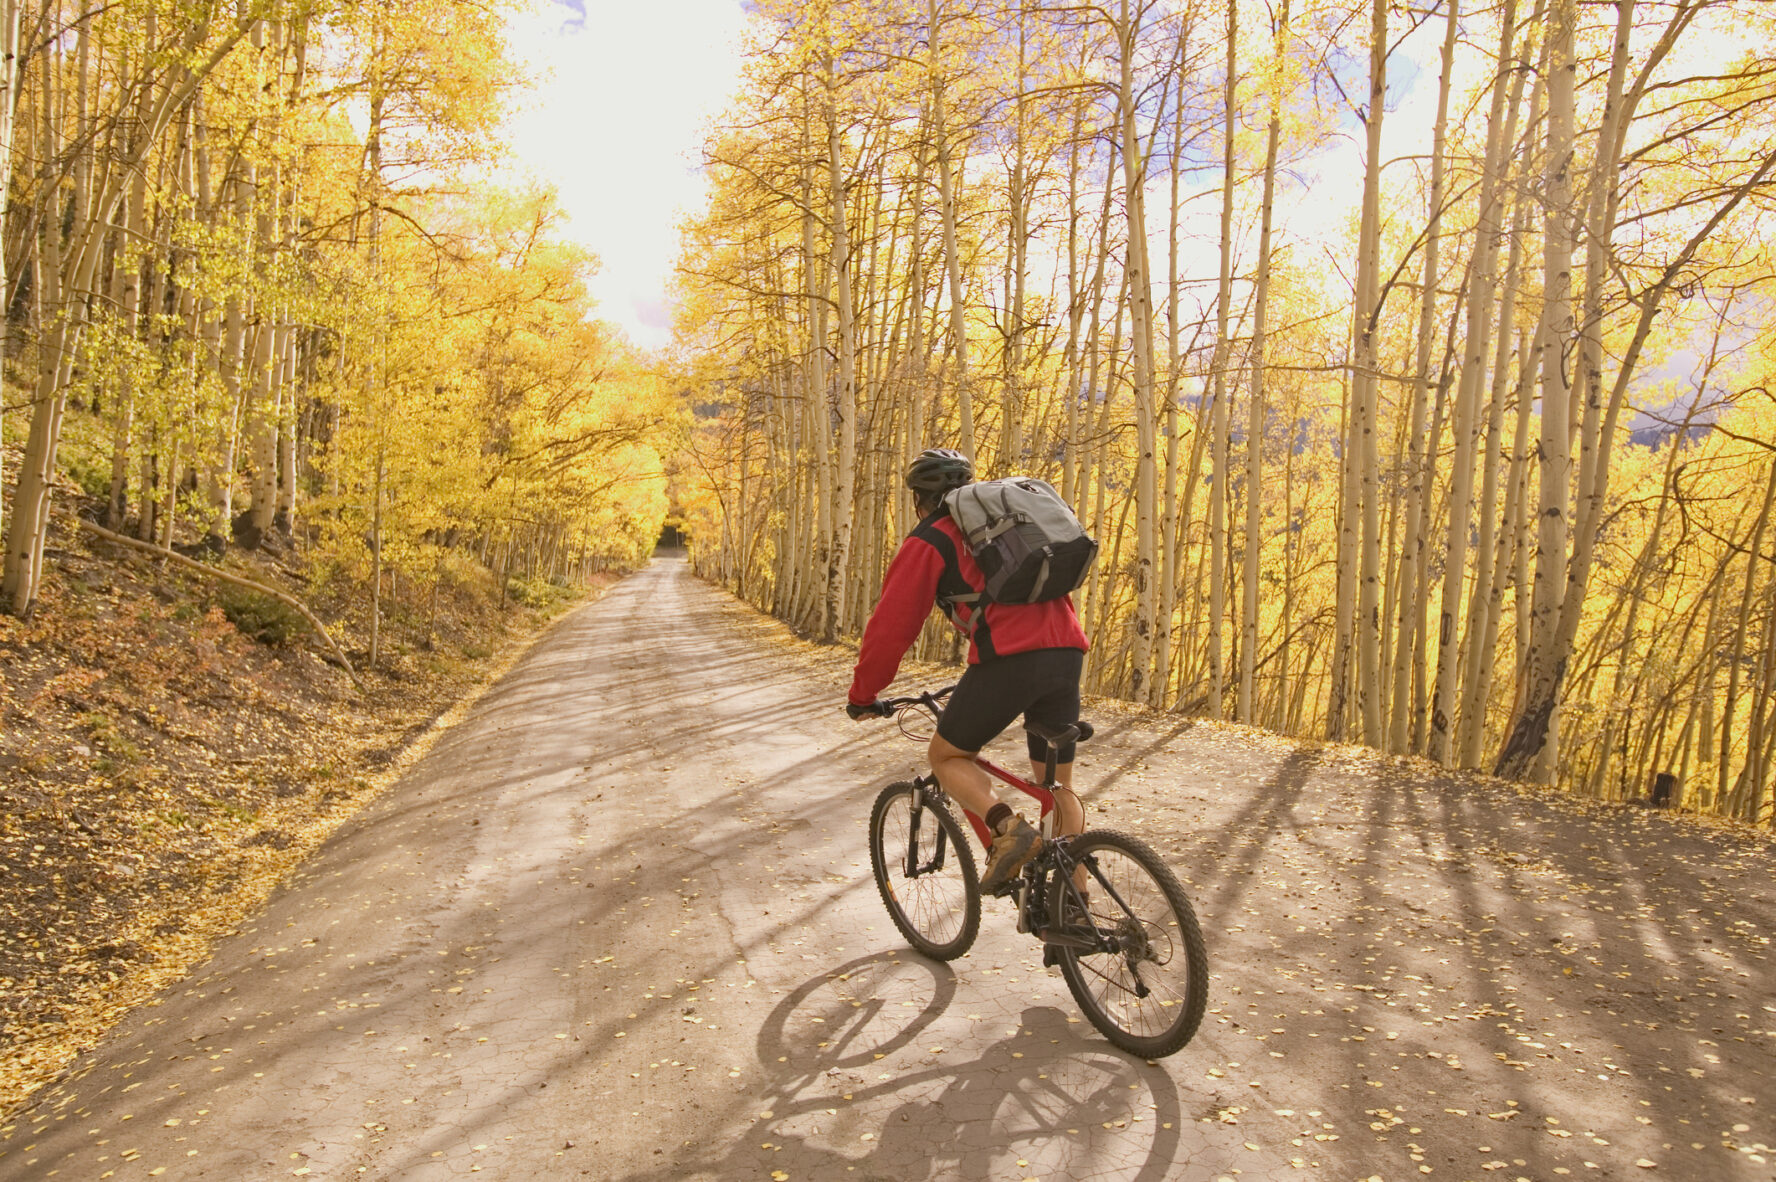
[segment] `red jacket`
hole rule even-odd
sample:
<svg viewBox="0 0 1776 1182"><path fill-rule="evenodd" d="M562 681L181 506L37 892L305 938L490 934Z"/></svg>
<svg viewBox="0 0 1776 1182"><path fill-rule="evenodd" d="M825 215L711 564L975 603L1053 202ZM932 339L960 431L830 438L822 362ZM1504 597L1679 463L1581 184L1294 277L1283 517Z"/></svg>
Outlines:
<svg viewBox="0 0 1776 1182"><path fill-rule="evenodd" d="M886 571L882 595L864 631L848 701L859 706L869 704L891 683L908 648L914 643L939 596L980 592L986 583L953 519L944 509L924 519L905 539ZM1086 651L1090 646L1069 596L1033 604L986 604L980 623L972 629L968 663L1044 648L1070 648ZM973 611L972 605L957 605L951 619L966 631Z"/></svg>

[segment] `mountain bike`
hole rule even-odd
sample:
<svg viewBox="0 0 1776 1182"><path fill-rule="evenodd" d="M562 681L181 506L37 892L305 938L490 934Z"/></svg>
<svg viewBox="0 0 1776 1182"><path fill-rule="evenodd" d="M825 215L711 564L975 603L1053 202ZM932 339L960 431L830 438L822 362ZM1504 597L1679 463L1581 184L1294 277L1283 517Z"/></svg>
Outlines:
<svg viewBox="0 0 1776 1182"><path fill-rule="evenodd" d="M1191 1040L1203 1017L1207 993L1207 953L1192 905L1174 874L1145 841L1115 830L1091 830L1074 836L1055 836L1056 763L1060 748L1092 737L1089 722L1056 728L1033 724L1025 728L1048 745L1044 781L1037 785L978 757L985 772L1039 802L1042 846L1022 872L994 894L1015 900L1018 931L1035 935L1044 942L1044 964L1058 967L1086 1018L1116 1046L1149 1059L1174 1054ZM981 896L974 852L948 798L931 772L912 780L889 784L876 798L869 822L869 849L875 880L894 925L917 951L943 962L964 955L979 935ZM897 719L904 734L920 739L908 719L938 719L951 688L882 701L879 712ZM990 845L990 834L982 818L963 810L982 846Z"/></svg>

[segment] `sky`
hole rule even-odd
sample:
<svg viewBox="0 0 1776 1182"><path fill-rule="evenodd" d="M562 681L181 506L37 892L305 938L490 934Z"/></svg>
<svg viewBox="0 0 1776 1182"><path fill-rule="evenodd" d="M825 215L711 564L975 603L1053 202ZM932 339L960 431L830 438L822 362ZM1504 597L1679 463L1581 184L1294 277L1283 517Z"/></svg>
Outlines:
<svg viewBox="0 0 1776 1182"><path fill-rule="evenodd" d="M566 235L595 251L603 264L591 284L599 318L617 324L636 345L650 349L666 345L671 334L667 294L678 243L677 225L683 214L700 209L706 194L699 161L704 129L737 88L740 38L746 22L740 0L581 0L574 4L537 0L535 10L514 19L509 28L513 54L539 76L537 86L510 121L511 145L520 171L555 186L571 222Z"/></svg>

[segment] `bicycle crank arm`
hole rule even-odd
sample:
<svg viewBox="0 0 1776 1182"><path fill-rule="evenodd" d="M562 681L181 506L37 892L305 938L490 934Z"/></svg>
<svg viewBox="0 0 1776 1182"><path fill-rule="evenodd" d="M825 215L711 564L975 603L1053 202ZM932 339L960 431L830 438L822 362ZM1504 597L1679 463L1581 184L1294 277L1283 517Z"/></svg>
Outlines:
<svg viewBox="0 0 1776 1182"><path fill-rule="evenodd" d="M1058 930L1050 928L1044 939L1044 944L1053 947L1064 947L1083 951L1096 952L1106 951L1102 937L1088 938L1082 935L1070 934L1064 930Z"/></svg>

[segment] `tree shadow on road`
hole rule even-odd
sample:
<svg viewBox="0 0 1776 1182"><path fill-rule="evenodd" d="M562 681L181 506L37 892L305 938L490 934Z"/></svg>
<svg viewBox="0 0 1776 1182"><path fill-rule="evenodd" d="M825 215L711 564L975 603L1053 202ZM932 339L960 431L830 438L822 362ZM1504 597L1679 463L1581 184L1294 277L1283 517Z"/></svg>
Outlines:
<svg viewBox="0 0 1776 1182"><path fill-rule="evenodd" d="M712 1127L732 1127L749 1105L756 1109L747 1129L730 1143L688 1147L654 1170L624 1175L625 1182L661 1182L688 1177L767 1177L776 1169L793 1178L895 1179L992 1176L1012 1158L1041 1159L1044 1173L1109 1171L1132 1182L1158 1182L1174 1175L1180 1157L1181 1099L1168 1073L1085 1035L1079 1022L1051 1005L1027 1005L1013 1029L994 1041L962 1047L937 1044L935 1028L957 998L957 979L948 966L886 951L853 959L816 974L783 998L761 1025L756 1048L767 1077L762 1088L734 1101L727 1121L712 1113ZM902 1063L918 1042L932 1042L911 1070L880 1071L881 1061L895 1054ZM973 1034L1004 1027L1007 1017L979 1018ZM1082 1132L1116 1129L1114 1149ZM892 1096L902 1100L883 1117L864 1115Z"/></svg>

